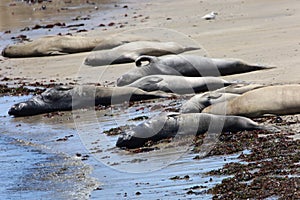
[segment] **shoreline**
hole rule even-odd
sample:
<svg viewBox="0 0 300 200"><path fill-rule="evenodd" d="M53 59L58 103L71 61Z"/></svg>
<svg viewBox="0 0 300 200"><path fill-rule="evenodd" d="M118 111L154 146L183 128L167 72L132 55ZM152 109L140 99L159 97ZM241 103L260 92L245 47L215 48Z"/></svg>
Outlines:
<svg viewBox="0 0 300 200"><path fill-rule="evenodd" d="M196 2L192 0L182 1L153 0L144 4L132 2L125 2L129 9L123 8L128 16L124 17L124 13L118 13L107 22L113 21L117 26L108 26L75 34L91 36L98 34L105 36L125 32L139 32L139 28L153 27L159 31L152 34L160 37L159 28L181 33L169 36L175 40L190 38L203 48L197 54L221 58L238 58L250 63L255 63L277 67L273 69L222 77L227 80L241 80L249 82L267 84L300 83L299 75L300 73L299 60L300 44L298 33L300 29L298 22L300 18L300 4L295 0L287 2L283 0L277 0L271 3L267 0L260 1L256 0L250 2L241 0L234 0L226 1L218 0L213 2L208 0ZM62 149L67 148L71 152L76 149L83 155L92 155L86 163L91 165L95 168L91 175L95 175L103 185L92 192L90 198L95 199L110 194L110 198L127 198L149 197L158 191L162 198L174 197L183 198L196 198L205 194L193 187L197 183L200 188L211 184L210 177L201 175L198 169L205 169L200 160L191 159L194 155L190 154L177 164L172 166L170 171L166 169L156 173L158 177L152 178L151 174L146 174L146 181L144 174L125 174L105 166L94 158L94 154L83 150L81 145L74 146L74 142L82 141L78 134L74 134L74 138L66 136L77 133L75 128L69 130L70 134L63 132L53 131L58 135L46 134L51 143ZM83 60L90 52L60 56L14 59L6 59L0 56L0 80L8 78L9 84L13 85L19 82L31 83L40 82L44 84L66 84L95 83L108 84L116 80L121 74L134 67L134 63L101 67L89 67L82 64ZM32 132L29 121L34 121L36 127L50 119L50 125L61 123L66 126L74 127L72 112L59 112L58 114L17 119L10 119L7 114L3 116L5 126L17 126L21 136L25 131ZM274 143L279 139L286 136L299 138L299 121L296 114L294 118L283 118L269 119L270 123L276 124L278 119L284 119L281 123L285 129L281 135L267 135L266 138L271 138ZM217 161L221 163L237 162L238 156L250 156L239 151L234 160L231 153L220 156ZM98 128L89 130L94 136L88 135L95 152L102 149L98 146ZM235 136L225 135L224 148L233 144L233 150L241 144L235 141ZM219 13L216 19L211 21L206 21L200 18L211 11L215 11ZM240 138L245 139L243 145L249 145L248 140L251 140L254 150L257 144L252 139L253 134L248 132L249 137L243 138L244 134L239 134ZM259 133L255 133L255 139L269 145L263 138L257 139ZM135 114L142 114L141 108L145 107L138 105ZM221 182L224 177L212 176L213 180ZM115 149L109 149L106 153L114 153L118 155L119 151ZM122 163L117 160L106 165L111 166ZM61 143L57 142L57 138L68 138ZM230 173L226 175L240 177L239 174ZM295 126L295 130L291 130L289 123ZM214 171L218 175L225 175L219 171ZM234 185L241 185L232 179L231 179ZM99 116L110 116L104 114L100 111ZM288 140L284 138L283 142L289 144ZM107 127L114 126L111 121ZM179 180L170 180L176 176ZM122 118L122 123L129 123ZM231 169L236 166L225 166ZM28 138L32 135L23 134ZM114 112L120 112L116 107ZM252 169L247 169L246 175ZM212 161L217 157L211 156ZM123 189L122 184L128 185ZM137 159L141 155L134 155ZM259 164L260 160L253 160ZM170 195L163 197L164 193ZM120 113L115 115L120 118ZM224 186L229 182L224 181ZM116 138L110 138L111 142ZM229 142L225 139L233 139ZM107 162L111 159L103 159ZM277 160L272 164L278 164ZM271 169L268 173L274 173ZM101 120L108 120L105 117ZM37 131L37 136L41 133ZM222 149L217 149L222 153ZM184 170L186 166L188 171ZM188 52L192 54L196 52ZM7 129L11 128L3 126Z"/></svg>

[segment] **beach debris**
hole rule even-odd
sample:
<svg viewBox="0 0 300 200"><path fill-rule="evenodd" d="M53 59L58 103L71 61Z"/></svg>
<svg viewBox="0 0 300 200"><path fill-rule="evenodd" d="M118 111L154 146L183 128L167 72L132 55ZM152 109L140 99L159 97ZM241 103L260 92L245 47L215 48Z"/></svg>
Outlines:
<svg viewBox="0 0 300 200"><path fill-rule="evenodd" d="M12 40L15 40L19 42L27 41L31 41L30 40L26 35L21 35L23 34L19 35L15 37L16 36L11 37Z"/></svg>
<svg viewBox="0 0 300 200"><path fill-rule="evenodd" d="M85 20L90 20L91 18L91 16L89 15L85 16L78 16L72 19L72 21Z"/></svg>
<svg viewBox="0 0 300 200"><path fill-rule="evenodd" d="M214 20L218 14L217 12L212 11L212 12L203 16L202 19L209 20Z"/></svg>
<svg viewBox="0 0 300 200"><path fill-rule="evenodd" d="M24 31L29 31L31 29L28 27L26 27L20 30L21 32Z"/></svg>
<svg viewBox="0 0 300 200"><path fill-rule="evenodd" d="M86 24L81 23L79 24L72 24L64 27L66 28L70 28L83 26Z"/></svg>

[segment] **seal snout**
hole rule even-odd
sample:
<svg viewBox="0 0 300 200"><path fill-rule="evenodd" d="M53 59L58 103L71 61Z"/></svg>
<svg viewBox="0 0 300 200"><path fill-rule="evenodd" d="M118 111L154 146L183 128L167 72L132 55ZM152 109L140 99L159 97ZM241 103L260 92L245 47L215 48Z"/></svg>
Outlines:
<svg viewBox="0 0 300 200"><path fill-rule="evenodd" d="M87 65L92 65L91 59L88 57L84 60L84 64Z"/></svg>
<svg viewBox="0 0 300 200"><path fill-rule="evenodd" d="M127 147L130 142L131 137L132 137L131 135L124 132L119 136L119 137L116 143L116 146L119 147Z"/></svg>
<svg viewBox="0 0 300 200"><path fill-rule="evenodd" d="M26 107L26 103L19 103L14 105L9 109L8 114L11 115L18 115L20 112L21 111L25 108L23 107Z"/></svg>
<svg viewBox="0 0 300 200"><path fill-rule="evenodd" d="M22 102L14 105L9 109L8 114L11 115L16 116L14 117L28 116L36 114L38 114L40 110L41 109L35 106L37 106L34 102L30 101L26 102Z"/></svg>
<svg viewBox="0 0 300 200"><path fill-rule="evenodd" d="M123 132L119 137L116 143L116 146L121 148L125 148L132 149L142 147L148 139L147 138L143 138L135 136L136 134L136 132L132 130L128 130L130 131Z"/></svg>

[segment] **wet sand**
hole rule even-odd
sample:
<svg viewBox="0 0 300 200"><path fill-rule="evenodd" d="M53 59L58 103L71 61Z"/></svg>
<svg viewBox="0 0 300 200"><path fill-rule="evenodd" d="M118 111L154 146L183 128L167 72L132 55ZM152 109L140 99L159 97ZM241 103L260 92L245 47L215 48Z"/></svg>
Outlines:
<svg viewBox="0 0 300 200"><path fill-rule="evenodd" d="M68 33L86 35L109 35L125 32L146 34L148 31L164 40L182 41L199 45L202 49L193 53L222 58L239 58L251 63L255 63L277 67L273 69L223 77L228 80L241 80L258 83L272 84L283 83L300 83L299 34L300 4L295 0L288 1L281 0L271 1L243 1L239 0L221 1L202 1L196 2L192 0L182 1L163 1L153 0L142 3L127 2L119 4L117 12L101 23L107 24L113 21L117 25L104 27L88 26L84 27L88 32L76 33L80 28L73 30L54 29L50 31L46 30L23 32L31 38L35 38L44 35L62 33ZM128 154L113 147L116 136L108 137L109 147L105 146L104 151L98 137L102 129L107 129L128 123L127 118L143 115L148 112L135 112L142 107L147 107L142 104L135 109L121 110L116 109L112 119L109 114L110 109L106 115L101 111L96 113L99 118L87 117L88 112L82 111L83 117L77 117L77 124L73 122L74 113L66 112L62 115L48 116L39 116L17 119L9 118L6 113L2 112L2 132L10 134L9 127L18 127L12 136L31 141L34 137L37 144L41 143L73 156L80 152L80 158L86 155L90 156L85 162L94 168L92 176L97 178L99 187L94 187L90 199L98 199L102 197L109 199L124 198L137 199L145 197L167 199L175 196L179 199L198 198L211 199L212 195L203 191L222 181L226 176L210 176L202 174L212 169L219 168L227 162L236 162L241 153L222 156L213 156L206 159L196 160L192 159L199 154L189 151L166 168L152 173L134 174L122 172L116 169L136 165L147 166L144 156L151 160L157 156L157 152L137 154ZM94 83L98 82L107 84L116 80L122 74L135 66L131 64L117 65L106 67L89 67L82 64L84 59L90 53L80 53L71 55L50 57L15 59L0 58L0 79L7 77L12 82L19 82L18 77L22 82L67 83ZM2 34L2 45L14 42L9 38L21 33L17 31L10 34ZM217 18L211 21L206 21L200 18L211 11L219 12ZM40 132L35 129L43 125L43 137L39 136ZM188 189L198 185L205 187L199 190ZM298 123L296 119L296 129L291 132L299 132ZM8 109L10 102L6 102L4 109ZM148 115L153 115L157 111L151 111ZM286 124L285 129L289 130L290 126ZM62 143L56 140L62 137ZM83 141L84 145L75 145ZM81 123L87 126L78 127ZM156 27L153 29L145 29L148 27ZM188 194L189 190L196 192ZM69 138L70 133L75 136Z"/></svg>

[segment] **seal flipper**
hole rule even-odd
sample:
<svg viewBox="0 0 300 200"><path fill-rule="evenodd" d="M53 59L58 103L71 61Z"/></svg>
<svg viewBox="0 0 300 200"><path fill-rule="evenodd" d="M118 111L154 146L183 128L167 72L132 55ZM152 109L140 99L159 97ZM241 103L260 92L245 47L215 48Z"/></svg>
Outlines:
<svg viewBox="0 0 300 200"><path fill-rule="evenodd" d="M142 62L146 62L145 61L149 62L149 63L145 65L148 65L157 61L158 59L157 57L153 56L141 55L143 56L139 56L135 61L136 67L142 67Z"/></svg>
<svg viewBox="0 0 300 200"><path fill-rule="evenodd" d="M139 88L145 91L155 91L160 89L158 83L159 83L164 80L162 79L164 78L158 77L148 77L150 78L146 78L145 82L141 84L138 88Z"/></svg>
<svg viewBox="0 0 300 200"><path fill-rule="evenodd" d="M58 51L50 51L46 54L49 56L53 56L62 55L66 55L70 53L67 53L63 52L56 50Z"/></svg>

